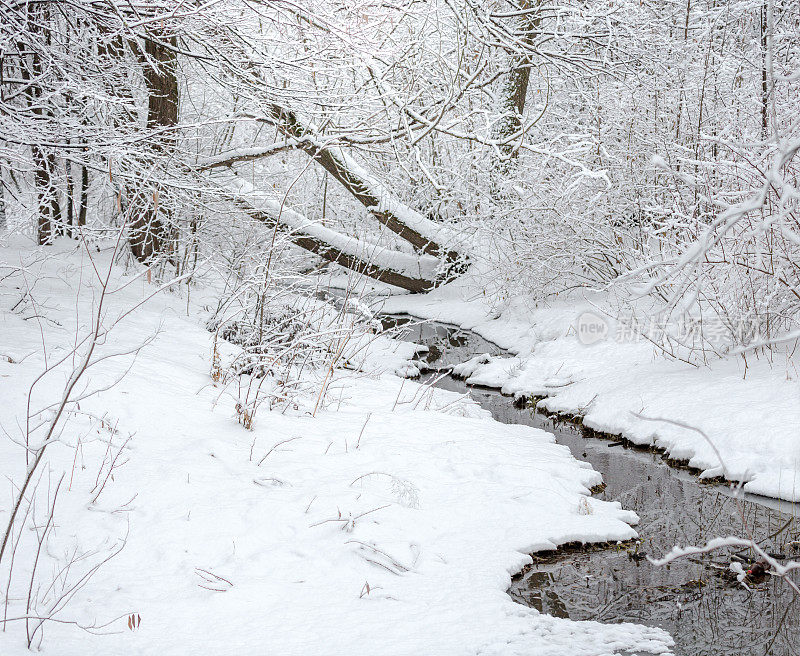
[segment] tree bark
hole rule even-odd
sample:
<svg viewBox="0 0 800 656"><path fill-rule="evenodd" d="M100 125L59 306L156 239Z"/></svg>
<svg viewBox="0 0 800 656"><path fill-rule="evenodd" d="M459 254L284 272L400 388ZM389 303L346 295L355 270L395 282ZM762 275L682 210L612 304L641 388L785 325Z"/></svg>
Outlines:
<svg viewBox="0 0 800 656"><path fill-rule="evenodd" d="M147 127L156 132L151 138L152 148L156 155L168 155L175 149L176 135L173 129L178 125L178 116L177 37L158 34L146 40L144 52L139 53L148 92ZM148 196L141 211L132 211L129 227L129 244L134 255L142 264L148 264L170 249L169 213L160 206L161 187L156 185Z"/></svg>
<svg viewBox="0 0 800 656"><path fill-rule="evenodd" d="M769 89L767 59L768 45L768 32L767 17L768 9L765 1L761 7L759 13L759 29L761 56L761 132L762 139L766 140L769 132L768 110L769 102Z"/></svg>
<svg viewBox="0 0 800 656"><path fill-rule="evenodd" d="M77 225L81 227L86 225L86 221L88 208L88 195L89 177L88 168L85 164L81 166L80 192L79 201L79 205L77 217ZM88 154L88 148L86 148L84 153Z"/></svg>
<svg viewBox="0 0 800 656"><path fill-rule="evenodd" d="M277 203L267 209L255 207L240 197L235 202L252 218L286 233L294 244L329 261L379 281L396 286L414 293L426 292L434 288L438 282L434 278L423 275L423 269L432 270L438 260L429 256L417 256L381 249L373 260L364 255L375 246L355 239L350 240L327 228L313 224L304 217L290 209L282 207ZM393 257L417 265L418 273L411 272L410 267L392 266L384 262ZM331 242L346 240L340 246Z"/></svg>
<svg viewBox="0 0 800 656"><path fill-rule="evenodd" d="M61 212L54 180L54 174L56 170L56 158L51 149L35 144L31 149L34 171L34 182L37 200L37 241L40 246L52 243L55 230L60 219ZM21 65L20 70L22 79L29 83L26 95L28 102L32 107L32 114L43 124L49 116L38 100L42 95L42 88L40 82L45 73L40 54L36 49L30 50L23 42L18 47ZM49 44L50 36L47 27L50 9L46 6L32 7L27 29L33 34L37 34L45 43Z"/></svg>
<svg viewBox="0 0 800 656"><path fill-rule="evenodd" d="M38 203L37 241L39 245L52 244L55 228L60 220L60 208L54 186L53 175L55 168L55 155L38 146L33 146L32 151L34 166L34 177Z"/></svg>
<svg viewBox="0 0 800 656"><path fill-rule="evenodd" d="M6 188L4 170L0 167L0 231L4 230L7 224L5 193Z"/></svg>
<svg viewBox="0 0 800 656"><path fill-rule="evenodd" d="M420 293L429 291L435 287L435 282L422 278L415 278L388 268L384 268L350 254L345 253L326 243L312 237L299 235L292 235L291 239L296 245L329 261L371 278L409 291L413 293Z"/></svg>
<svg viewBox="0 0 800 656"><path fill-rule="evenodd" d="M517 20L521 31L518 45L516 46L511 69L506 79L501 109L503 114L497 126L496 135L499 140L507 140L519 133L523 126L523 119L530 79L531 61L528 51L533 48L541 20L540 14L534 10L539 8L540 0L512 0L510 4L514 9L524 12ZM505 143L499 147L500 155L497 164L498 170L503 174L510 173L519 150L513 143Z"/></svg>
<svg viewBox="0 0 800 656"><path fill-rule="evenodd" d="M76 222L75 217L75 206L74 202L75 188L75 183L71 168L71 162L68 160L64 162L65 167L65 188L66 192L65 196L66 216L62 229L62 234L72 236L76 234L74 227Z"/></svg>
<svg viewBox="0 0 800 656"><path fill-rule="evenodd" d="M271 106L272 117L280 130L287 136L297 141L297 147L305 152L316 161L368 210L378 221L423 253L444 259L455 266L459 263L463 264L464 259L457 251L447 250L430 235L425 235L417 228L412 227L390 207L386 207L386 202L371 187L370 183L357 173L344 161L330 150L317 144L314 133L303 126L292 111L276 105ZM428 221L423 216L419 215L419 220Z"/></svg>

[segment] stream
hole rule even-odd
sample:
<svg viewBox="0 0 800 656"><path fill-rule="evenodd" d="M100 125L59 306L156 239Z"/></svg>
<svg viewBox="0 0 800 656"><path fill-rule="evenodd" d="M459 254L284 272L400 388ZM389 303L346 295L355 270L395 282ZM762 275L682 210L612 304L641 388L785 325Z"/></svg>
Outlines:
<svg viewBox="0 0 800 656"><path fill-rule="evenodd" d="M664 628L675 638L675 653L681 656L763 655L790 656L800 655L800 603L784 580L768 576L750 583L750 591L741 586L728 571L729 559L722 553L681 560L660 569L651 565L645 555L661 556L675 545L700 544L713 537L733 535L752 538L770 553L799 558L800 521L795 521L795 508L790 504L752 495L736 499L726 485L704 483L689 471L668 465L660 453L624 447L610 440L584 436L580 426L550 418L532 409L516 407L513 400L494 390L470 386L450 376L431 373L483 353L501 355L503 351L474 333L439 323L422 323L407 316L383 317L384 327L398 331L400 338L426 345L430 350L419 359L426 370L421 381L469 395L501 422L533 426L555 434L557 442L568 446L575 457L588 462L603 475L606 488L595 497L620 503L640 516L638 542L610 547L590 546L533 554L534 563L514 577L509 593L515 601L557 617L613 623L632 622ZM750 553L740 552L744 569L748 569Z"/></svg>

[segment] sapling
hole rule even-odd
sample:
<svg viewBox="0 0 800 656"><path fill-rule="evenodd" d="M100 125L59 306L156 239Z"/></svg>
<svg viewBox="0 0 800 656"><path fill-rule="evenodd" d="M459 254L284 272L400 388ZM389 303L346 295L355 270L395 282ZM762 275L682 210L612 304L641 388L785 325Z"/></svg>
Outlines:
<svg viewBox="0 0 800 656"><path fill-rule="evenodd" d="M119 332L118 326L147 300L180 280L174 279L145 294L143 299L111 316L109 307L112 294L120 290L111 284L116 257L124 243L125 221L107 252L108 267L104 269L82 232L79 247L89 264L86 270L92 279L81 284L76 293L76 330L66 347L48 349L45 333L40 323L42 369L27 389L24 421L20 422L20 437L5 434L24 450L26 462L24 474L14 484L7 522L2 531L0 546L0 564L5 577L2 626L4 631L12 622L23 622L26 628L26 641L29 649L41 644L47 622L68 623L88 631L100 630L107 626L58 618L80 590L84 588L100 568L119 553L125 545L127 539L107 540L98 548L86 550L78 546L81 535L75 536L76 544L59 558L55 556L51 543L59 534L58 510L61 498L67 493L73 494L79 452L89 440L89 433L75 436L74 454L52 488L48 483L54 463L49 457L54 444L66 443L78 419L87 419L96 426L98 434L107 434L105 453L99 465L94 486L89 492L89 507L97 508L97 501L118 469L124 464L123 457L132 435L115 443L119 430L104 417L95 417L80 408L83 402L117 385L128 372L131 364L120 368L121 372L96 382L90 375L101 364L115 359L134 358L155 336L150 336L133 345L114 350L108 348L110 337ZM13 580L26 579L24 615L12 616L9 610L14 594ZM35 312L37 321L48 322L48 307L38 302L32 285L26 285L26 301ZM79 297L92 292L89 327L82 328L80 322ZM55 558L55 573L49 583L41 580L42 560ZM30 557L20 562L20 546L31 534L35 542L26 548ZM113 514L127 511L132 500L108 510ZM65 382L60 390L50 382L60 374ZM44 503L47 513L42 517L38 509ZM27 280L28 274L23 266L18 272Z"/></svg>

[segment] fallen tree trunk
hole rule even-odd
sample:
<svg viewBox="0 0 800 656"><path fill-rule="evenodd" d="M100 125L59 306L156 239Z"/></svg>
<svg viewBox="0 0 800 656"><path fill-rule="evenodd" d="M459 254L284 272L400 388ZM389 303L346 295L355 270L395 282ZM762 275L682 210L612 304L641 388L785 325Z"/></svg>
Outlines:
<svg viewBox="0 0 800 656"><path fill-rule="evenodd" d="M442 263L440 259L427 255L418 255L387 249L369 241L344 235L312 221L306 217L276 201L259 197L252 199L237 195L232 200L252 218L284 232L294 244L327 260L374 279L416 293L427 292L438 284L437 274ZM249 184L238 179L241 194L241 187Z"/></svg>
<svg viewBox="0 0 800 656"><path fill-rule="evenodd" d="M413 293L421 293L429 291L435 287L435 281L419 277L414 277L405 273L388 268L384 268L372 262L338 249L317 237L291 232L290 238L294 244L327 260L376 280L401 288ZM250 214L257 220L268 223L275 223L273 218L261 212L255 211Z"/></svg>

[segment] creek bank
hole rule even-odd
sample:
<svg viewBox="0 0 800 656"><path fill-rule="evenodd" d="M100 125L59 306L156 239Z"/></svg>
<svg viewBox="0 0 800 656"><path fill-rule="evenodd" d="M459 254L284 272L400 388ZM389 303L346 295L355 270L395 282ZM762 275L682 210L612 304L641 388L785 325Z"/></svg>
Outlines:
<svg viewBox="0 0 800 656"><path fill-rule="evenodd" d="M405 312L424 319L455 324L503 347L507 352L470 364L469 382L493 387L513 395L548 396L544 404L552 411L585 415L584 423L599 431L623 435L634 444L656 444L677 461L685 461L708 477L723 476L743 485L744 491L790 502L800 502L800 397L800 353L776 352L756 359L731 357L711 359L706 365L697 367L659 355L651 343L614 330L597 343L583 344L576 336L576 326L587 311L614 314L604 294L563 295L543 303L529 297L499 298L480 286L481 280L464 280L422 296L392 296L382 302L381 312Z"/></svg>
<svg viewBox="0 0 800 656"><path fill-rule="evenodd" d="M521 409L529 408L556 423L567 423L579 428L584 437L609 441L609 447L620 447L659 455L663 461L671 467L684 470L696 476L699 484L724 486L737 493L741 488L743 483L727 479L723 476L704 476L704 469L690 465L690 458L678 458L670 455L667 449L653 443L646 444L633 441L621 433L606 432L587 426L584 422L585 414L551 410L541 403L551 397L543 395L510 394L492 386L479 384L469 384L469 375L459 374L457 364L438 368L422 362L419 366L420 374L433 373L444 373L456 380L463 381L468 388L491 390L512 399L515 407ZM748 493L748 499L753 502L767 504L772 501L770 497ZM499 353L503 353L501 347L493 345ZM409 316L409 321L414 318Z"/></svg>
<svg viewBox="0 0 800 656"><path fill-rule="evenodd" d="M676 641L675 654L718 656L749 656L754 653L797 656L800 643L800 605L783 581L770 577L752 582L749 592L729 578L721 555L705 556L659 568L652 567L645 555L661 556L676 544L697 544L717 535L752 535L770 552L793 555L800 533L791 505L771 499L740 493L736 497L720 481L699 479L689 467L675 467L662 451L633 444L618 434L605 434L584 425L582 417L560 412L541 413L541 396L535 406L490 388L470 385L449 375L428 374L428 381L435 386L467 394L491 412L498 421L536 426L554 434L558 443L567 445L577 459L586 461L603 474L605 489L593 491L601 500L618 501L639 515L638 539L632 542L596 545L573 543L533 555L533 561L513 577L509 593L516 601L557 617L600 621L605 623L634 622L666 629ZM500 349L468 331L439 324L416 325L409 317L386 321L410 329L404 338L425 344L430 350L423 358L424 367L442 371L488 350L500 356ZM617 445L633 447L625 449L609 448Z"/></svg>

